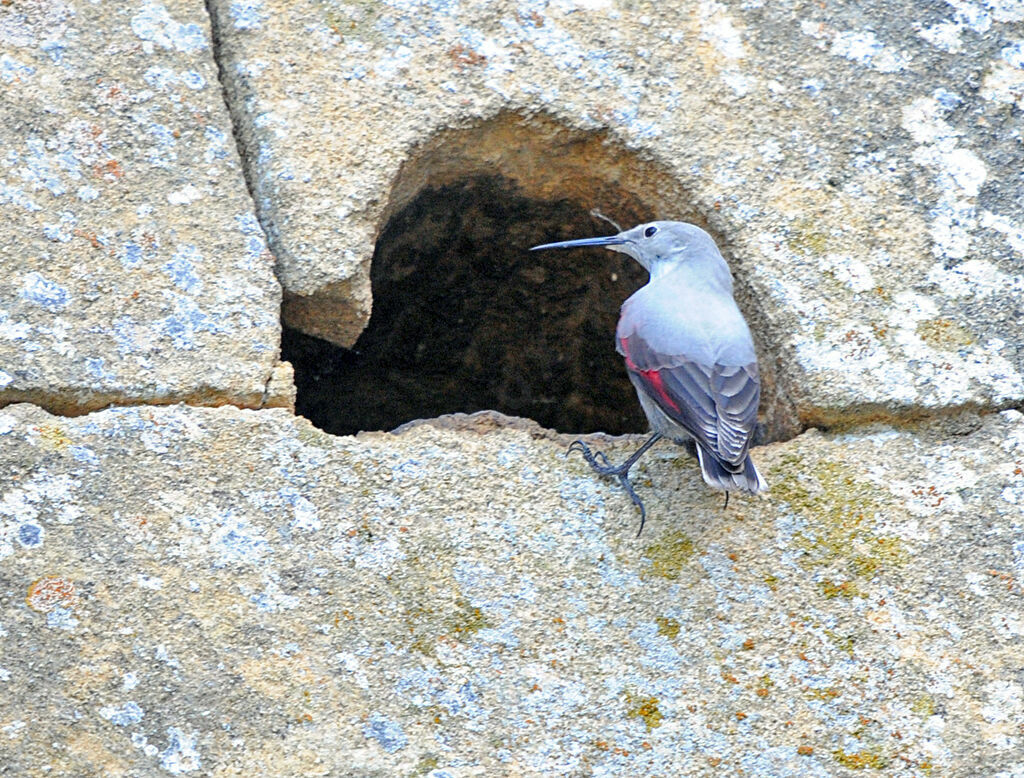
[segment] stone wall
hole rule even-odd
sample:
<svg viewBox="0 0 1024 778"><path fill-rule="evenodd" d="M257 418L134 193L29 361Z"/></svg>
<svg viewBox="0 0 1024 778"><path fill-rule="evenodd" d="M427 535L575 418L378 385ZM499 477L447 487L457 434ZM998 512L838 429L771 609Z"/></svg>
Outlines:
<svg viewBox="0 0 1024 778"><path fill-rule="evenodd" d="M816 775L1024 776L1024 218L1024 6L1014 0L923 5L609 0L363 2L3 0L0 12L0 400L0 775ZM713 233L731 264L762 362L764 440L753 454L772 488L765 498L734 499L725 511L681 450L661 443L633 473L649 515L641 537L630 498L564 451L574 432L636 427L635 400L610 356L615 309L639 278L616 257L526 254L531 244L609 231L592 209L626 225L656 217L694 221ZM387 432L364 419L387 400L409 409L474 410L494 399L495 411L535 415L557 430L495 412L441 417ZM294 412L316 406L359 435L328 435ZM441 331L454 360L444 383L427 378ZM380 378L337 390L328 375L362 366ZM640 439L589 435L616 462ZM282 362L282 327L309 360ZM509 281L478 293L488 271Z"/></svg>

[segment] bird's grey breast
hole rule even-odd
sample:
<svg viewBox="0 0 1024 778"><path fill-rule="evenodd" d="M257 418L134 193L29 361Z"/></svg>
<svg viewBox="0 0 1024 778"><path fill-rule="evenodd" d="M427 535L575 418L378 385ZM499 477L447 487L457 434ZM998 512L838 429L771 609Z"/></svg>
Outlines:
<svg viewBox="0 0 1024 778"><path fill-rule="evenodd" d="M651 351L663 356L663 367L670 367L682 360L690 360L707 365L715 364L741 366L757 362L749 329L731 294L705 279L695 278L683 268L654 279L635 293L623 304L616 334L618 344L624 339L641 338Z"/></svg>

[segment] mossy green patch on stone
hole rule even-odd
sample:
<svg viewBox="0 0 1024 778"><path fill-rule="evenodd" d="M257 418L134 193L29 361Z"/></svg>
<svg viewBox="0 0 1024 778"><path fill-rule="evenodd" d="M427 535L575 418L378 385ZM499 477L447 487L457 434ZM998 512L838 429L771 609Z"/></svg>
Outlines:
<svg viewBox="0 0 1024 778"><path fill-rule="evenodd" d="M336 443L334 437L310 424L297 425L297 437L300 442L310 446L322 449L330 449L335 447Z"/></svg>
<svg viewBox="0 0 1024 778"><path fill-rule="evenodd" d="M418 604L406 614L412 639L409 644L412 649L426 656L435 656L437 641L444 638L453 638L460 641L491 625L479 608L474 606L466 598L459 597L447 608ZM426 599L421 602L430 602Z"/></svg>
<svg viewBox="0 0 1024 778"><path fill-rule="evenodd" d="M655 621L658 627L658 632L670 639L675 639L678 635L680 631L680 624L676 619L669 617L657 617Z"/></svg>
<svg viewBox="0 0 1024 778"><path fill-rule="evenodd" d="M651 563L649 574L671 580L678 580L684 567L693 556L696 550L693 541L684 533L678 530L665 532L658 541L648 546L644 551L644 555Z"/></svg>
<svg viewBox="0 0 1024 778"><path fill-rule="evenodd" d="M414 769L412 775L415 776L423 776L428 774L439 767L440 763L436 755L428 753L421 756Z"/></svg>
<svg viewBox="0 0 1024 778"><path fill-rule="evenodd" d="M905 564L908 556L899 538L875 533L874 527L879 517L891 515L897 507L873 484L859 478L859 472L845 463L826 459L813 464L794 454L784 456L773 472L772 497L785 503L804 520L804 526L793 535L793 544L805 552L800 564L809 569L844 567L849 578L870 579L892 568ZM862 594L855 582L835 583L833 577L821 582L822 593L827 597L853 597Z"/></svg>
<svg viewBox="0 0 1024 778"><path fill-rule="evenodd" d="M864 769L872 769L879 770L887 768L890 760L878 750L867 750L850 753L838 748L833 753L833 758L841 765L851 770Z"/></svg>
<svg viewBox="0 0 1024 778"><path fill-rule="evenodd" d="M626 691L626 702L627 706L626 717L642 719L649 731L661 726L663 717L658 707L658 698L651 696L642 696Z"/></svg>
<svg viewBox="0 0 1024 778"><path fill-rule="evenodd" d="M332 32L344 40L349 39L359 39L365 42L373 42L382 39L377 27L377 22L381 15L380 3L375 0L350 0L346 4L346 13L342 12L333 7L334 3L327 3L321 0L320 4L324 11L324 23Z"/></svg>

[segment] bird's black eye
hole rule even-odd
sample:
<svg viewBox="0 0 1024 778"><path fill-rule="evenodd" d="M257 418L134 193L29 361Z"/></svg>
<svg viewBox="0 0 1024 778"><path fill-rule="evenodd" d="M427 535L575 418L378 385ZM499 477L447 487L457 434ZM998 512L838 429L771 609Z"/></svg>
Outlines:
<svg viewBox="0 0 1024 778"><path fill-rule="evenodd" d="M647 227L643 233L645 237L649 238L653 236L657 233L658 229L657 227L652 225L652 226Z"/></svg>

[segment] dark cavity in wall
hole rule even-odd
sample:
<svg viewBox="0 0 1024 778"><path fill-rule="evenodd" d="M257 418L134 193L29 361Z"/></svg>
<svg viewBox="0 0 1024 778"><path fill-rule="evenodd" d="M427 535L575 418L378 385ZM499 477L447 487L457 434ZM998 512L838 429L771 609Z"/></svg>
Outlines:
<svg viewBox="0 0 1024 778"><path fill-rule="evenodd" d="M543 426L567 432L603 431L614 434L646 431L646 424L613 342L620 303L647 280L646 272L627 256L603 249L531 252L527 248L541 242L614 233L614 228L590 215L586 205L570 200L544 201L524 196L513 181L494 175L470 177L444 186L426 188L390 219L377 242L371 273L373 308L370 323L352 350L285 328L282 357L294 363L298 390L297 411L328 433L349 434L362 430L389 430L413 419L488 409L533 419ZM642 204L624 193L614 212L607 214L626 227L655 218Z"/></svg>

